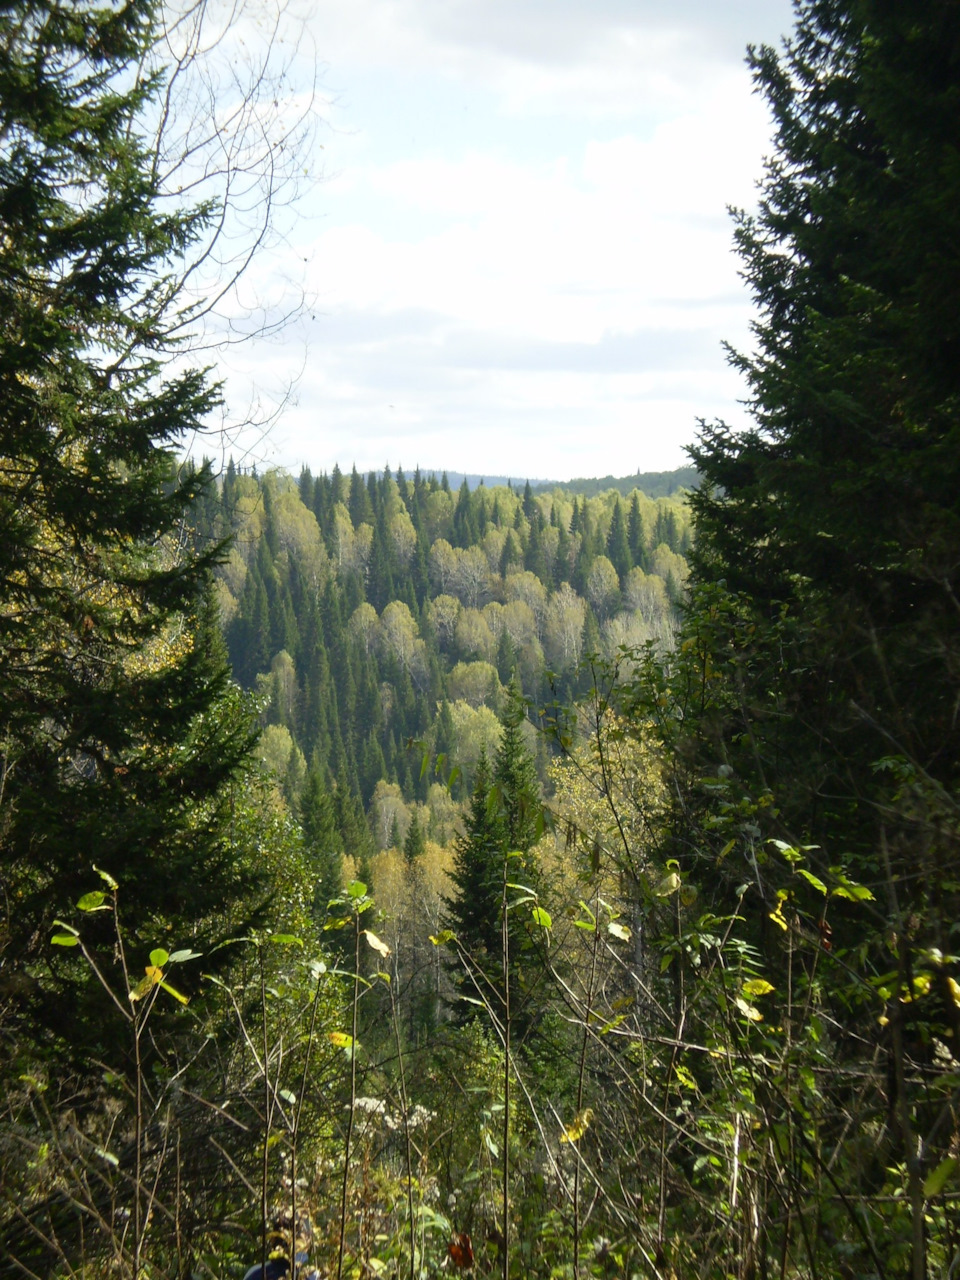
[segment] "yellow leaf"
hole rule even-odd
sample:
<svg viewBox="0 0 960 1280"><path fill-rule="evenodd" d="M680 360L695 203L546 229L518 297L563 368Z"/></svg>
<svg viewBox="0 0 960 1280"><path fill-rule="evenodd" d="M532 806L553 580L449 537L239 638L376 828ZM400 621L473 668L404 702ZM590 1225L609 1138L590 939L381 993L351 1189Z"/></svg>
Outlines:
<svg viewBox="0 0 960 1280"><path fill-rule="evenodd" d="M340 1048L349 1049L353 1047L353 1039L349 1034L337 1031L328 1033L328 1038L333 1045Z"/></svg>
<svg viewBox="0 0 960 1280"><path fill-rule="evenodd" d="M364 930L365 935L368 943L376 952L384 958L387 958L391 953L391 948L381 940L370 930Z"/></svg>
<svg viewBox="0 0 960 1280"><path fill-rule="evenodd" d="M735 999L736 1006L743 1016L749 1020L755 1022L763 1021L763 1015L754 1007L738 996Z"/></svg>
<svg viewBox="0 0 960 1280"><path fill-rule="evenodd" d="M146 976L130 994L129 997L132 1002L141 999L150 992L153 988L161 983L163 976L163 969L153 965L149 965L144 968Z"/></svg>
<svg viewBox="0 0 960 1280"><path fill-rule="evenodd" d="M789 927L786 919L783 914L783 907L787 894L782 890L778 892L778 901L775 910L769 913L769 918L783 930L787 932Z"/></svg>
<svg viewBox="0 0 960 1280"><path fill-rule="evenodd" d="M579 1112L571 1124L563 1129L560 1138L560 1143L576 1143L581 1139L589 1127L594 1117L594 1111L588 1107Z"/></svg>
<svg viewBox="0 0 960 1280"><path fill-rule="evenodd" d="M749 997L754 998L766 995L774 991L773 985L764 979L757 978L749 980L743 984L742 991L744 995Z"/></svg>
<svg viewBox="0 0 960 1280"><path fill-rule="evenodd" d="M187 1005L190 998L184 995L173 987L167 981L160 981L159 987L177 1000L180 1004Z"/></svg>

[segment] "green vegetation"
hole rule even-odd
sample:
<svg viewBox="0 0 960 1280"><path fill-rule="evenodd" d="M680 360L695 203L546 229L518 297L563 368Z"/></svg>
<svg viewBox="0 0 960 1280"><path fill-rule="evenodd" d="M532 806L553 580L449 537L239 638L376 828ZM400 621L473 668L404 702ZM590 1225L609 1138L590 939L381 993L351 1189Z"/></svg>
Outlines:
<svg viewBox="0 0 960 1280"><path fill-rule="evenodd" d="M639 472L634 476L616 478L611 475L600 478L580 478L554 485L533 485L535 493L556 487L569 494L577 494L591 497L609 491L615 491L628 498L635 488L651 498L670 497L682 490L691 490L697 487L700 479L697 469L691 465L670 471L654 472Z"/></svg>
<svg viewBox="0 0 960 1280"><path fill-rule="evenodd" d="M652 500L633 490L626 505L615 491L592 499L482 487L451 492L435 476L378 474L325 475L241 474L230 464L218 492L209 491L195 507L194 537L198 549L230 539L228 559L216 572L218 602L235 677L263 700L261 751L294 806L310 770L333 798L341 793L340 851L357 860L371 853L353 819L358 807L369 812L379 783L398 785L407 804L427 804L440 775L420 769L424 750L458 772L452 791L458 800L467 795L481 747L495 750L497 716L515 672L534 705L574 698L580 686L579 660L588 651L612 657L621 646L671 642L686 578L691 532L684 498ZM373 821L379 847L391 847L391 824Z"/></svg>
<svg viewBox="0 0 960 1280"><path fill-rule="evenodd" d="M435 476L249 473L176 464L176 449L218 402L215 384L176 353L183 299L171 266L213 213L169 204L140 128L160 83L144 75L158 33L145 3L101 10L26 3L0 17L0 380L0 875L0 1276L240 1277L253 1261L306 1249L321 1276L681 1277L912 1280L955 1276L960 1256L960 823L958 817L957 245L959 237L956 5L807 0L787 51L752 55L778 130L758 215L737 217L737 239L761 312L755 357L741 357L757 426L743 435L706 425L693 452L700 488L680 495L450 486Z"/></svg>

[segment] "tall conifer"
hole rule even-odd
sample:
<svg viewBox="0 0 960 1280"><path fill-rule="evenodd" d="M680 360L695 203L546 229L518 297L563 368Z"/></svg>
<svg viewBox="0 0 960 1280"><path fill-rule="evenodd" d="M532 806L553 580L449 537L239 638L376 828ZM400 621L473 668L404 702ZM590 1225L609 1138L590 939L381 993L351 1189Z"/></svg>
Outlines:
<svg viewBox="0 0 960 1280"><path fill-rule="evenodd" d="M227 832L228 789L246 760L251 731L215 651L200 651L189 639L198 608L204 628L203 588L219 548L191 552L178 546L180 523L210 481L209 468L174 467L174 452L203 429L220 396L202 369L170 365L183 315L173 281L179 255L201 231L210 209L175 208L163 197L143 122L157 84L142 77L153 36L153 6L141 0L106 6L25 0L0 12L0 643L0 737L4 783L0 865L6 903L3 962L7 975L30 973L29 981L6 981L24 1035L46 1024L96 1038L104 1030L92 1019L79 1028L80 1003L65 993L83 978L71 955L50 966L49 922L95 884L94 862L119 881L130 947L167 936L209 944L257 877ZM96 919L88 928L91 947L105 939Z"/></svg>

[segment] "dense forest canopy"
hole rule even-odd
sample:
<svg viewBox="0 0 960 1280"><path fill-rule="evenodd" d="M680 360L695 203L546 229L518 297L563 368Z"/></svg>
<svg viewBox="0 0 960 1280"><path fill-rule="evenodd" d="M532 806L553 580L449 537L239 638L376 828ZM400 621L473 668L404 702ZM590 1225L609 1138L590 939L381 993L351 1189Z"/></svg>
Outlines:
<svg viewBox="0 0 960 1280"><path fill-rule="evenodd" d="M463 779L452 788L456 797L470 784L480 748L493 749L504 688L516 671L531 703L571 699L584 680L578 666L585 652L613 656L621 647L670 642L687 573L690 527L684 497L652 501L635 489L624 503L615 491L590 499L501 487L451 490L444 477L381 473L341 475L238 474L231 463L217 492L211 490L198 510L195 532L198 547L231 540L227 561L216 571L217 597L235 677L265 699L262 749L294 798L308 767L319 769L328 785L342 782L368 807L379 781L400 784L407 800L426 802L430 780L410 742L447 757Z"/></svg>
<svg viewBox="0 0 960 1280"><path fill-rule="evenodd" d="M703 423L688 484L475 485L417 473L263 473L184 462L181 450L219 407L215 372L188 358L183 259L223 213L163 186L155 110L171 80L169 14L144 0L111 6L26 0L0 14L0 1077L0 1276L164 1277L290 1274L419 1277L456 1273L527 1277L950 1280L960 1264L960 945L958 321L960 10L947 0L799 0L795 33L783 49L749 53L776 130L757 213L735 215L735 240L758 307L754 355L731 353L750 390L751 430Z"/></svg>

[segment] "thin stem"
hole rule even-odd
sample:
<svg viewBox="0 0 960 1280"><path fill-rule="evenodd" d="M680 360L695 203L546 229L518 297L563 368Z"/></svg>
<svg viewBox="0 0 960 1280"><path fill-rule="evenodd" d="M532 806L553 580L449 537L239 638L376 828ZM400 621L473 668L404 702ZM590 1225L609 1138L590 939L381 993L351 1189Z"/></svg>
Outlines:
<svg viewBox="0 0 960 1280"><path fill-rule="evenodd" d="M415 1273L416 1235L412 1183L412 1152L410 1134L409 1110L405 1079L404 1057L401 1042L397 1006L393 984L388 981L388 987L390 994L391 1010L397 1053L399 1080L405 1141L406 1176L410 1246L410 1280L414 1280Z"/></svg>
<svg viewBox="0 0 960 1280"><path fill-rule="evenodd" d="M344 1253L349 1171L350 1166L352 1137L355 1113L356 1091L357 1034L360 973L360 919L355 906L355 941L354 986L352 1005L350 1098L345 1147L341 1199L337 1275L337 1280L342 1280Z"/></svg>
<svg viewBox="0 0 960 1280"><path fill-rule="evenodd" d="M266 1276L267 1250L267 1231L270 1122L272 1116L269 1076L269 1048L263 946L258 940L257 949L259 969L262 1034L262 1055L264 1094L264 1126L261 1177L261 1256L262 1274Z"/></svg>
<svg viewBox="0 0 960 1280"><path fill-rule="evenodd" d="M503 1082L504 1098L502 1132L502 1234L503 1238L502 1253L502 1280L508 1280L509 1274L509 1151L511 1023L509 968L509 933L507 892L508 876L508 864L505 858L502 897L502 932L504 1016L503 1022L504 1063Z"/></svg>

